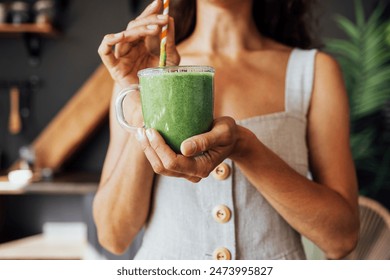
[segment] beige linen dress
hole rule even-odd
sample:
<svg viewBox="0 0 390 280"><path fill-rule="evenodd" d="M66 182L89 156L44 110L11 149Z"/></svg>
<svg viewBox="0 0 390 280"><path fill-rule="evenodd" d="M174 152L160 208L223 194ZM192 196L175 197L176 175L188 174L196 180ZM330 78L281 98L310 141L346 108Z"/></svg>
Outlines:
<svg viewBox="0 0 390 280"><path fill-rule="evenodd" d="M207 178L196 184L183 179L156 175L155 181L150 216L147 222L141 247L134 259L301 259L305 259L300 235L285 221L243 175L231 160L227 159ZM263 143L277 154L295 170L302 175L308 176L308 151L306 138L307 122L307 113L312 92L316 50L293 49L289 59L286 74L285 99L285 111L236 121L237 123L251 130Z"/></svg>

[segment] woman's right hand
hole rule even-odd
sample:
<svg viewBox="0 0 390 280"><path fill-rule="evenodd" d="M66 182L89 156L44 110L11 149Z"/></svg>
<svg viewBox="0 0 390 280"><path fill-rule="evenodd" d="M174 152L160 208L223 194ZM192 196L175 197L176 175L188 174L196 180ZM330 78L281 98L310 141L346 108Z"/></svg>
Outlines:
<svg viewBox="0 0 390 280"><path fill-rule="evenodd" d="M129 23L126 30L115 34L109 34L105 36L98 50L98 52L104 64L109 71L112 77L122 88L127 87L132 84L138 83L137 72L142 69L152 67L157 67L159 60L158 52L153 47L153 42L157 42L163 25L169 24L166 49L167 55L167 65L178 65L181 60L176 48L174 36L174 19L164 15L158 14L162 7L162 1L154 0L143 12L140 16L133 20Z"/></svg>

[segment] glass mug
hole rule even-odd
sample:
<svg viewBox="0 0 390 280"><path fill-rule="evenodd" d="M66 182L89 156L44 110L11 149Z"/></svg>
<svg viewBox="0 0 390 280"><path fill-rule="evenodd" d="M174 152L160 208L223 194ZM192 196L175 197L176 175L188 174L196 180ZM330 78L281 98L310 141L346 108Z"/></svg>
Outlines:
<svg viewBox="0 0 390 280"><path fill-rule="evenodd" d="M213 121L213 112L214 68L207 66L171 66L167 67L151 68L138 71L139 85L134 85L121 91L116 100L115 104L117 120L123 128L131 132L135 132L138 127L129 124L124 117L123 106L123 102L128 95L135 92L140 93L141 104L144 121L144 128L154 128L160 133L167 143L176 153L180 153L180 146L183 141L189 137L209 131Z"/></svg>

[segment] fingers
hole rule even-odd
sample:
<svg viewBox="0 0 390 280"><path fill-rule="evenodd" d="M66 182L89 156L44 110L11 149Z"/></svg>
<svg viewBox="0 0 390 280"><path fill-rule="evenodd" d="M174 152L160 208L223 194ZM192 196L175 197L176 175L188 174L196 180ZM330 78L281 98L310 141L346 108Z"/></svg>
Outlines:
<svg viewBox="0 0 390 280"><path fill-rule="evenodd" d="M194 182L198 182L202 178L207 178L217 165L230 155L233 148L237 140L237 136L235 132L237 128L235 121L229 117L222 117L215 120L211 131L203 134L192 137L183 142L181 146L182 155L176 154L165 142L161 135L153 129L148 129L146 134L143 128L137 138L153 168L156 173L169 176L182 177Z"/></svg>
<svg viewBox="0 0 390 280"><path fill-rule="evenodd" d="M111 67L115 65L116 63L116 58L113 53L112 50L113 46L123 39L123 33L118 33L116 34L109 34L104 37L98 49L98 52L103 62L107 67Z"/></svg>
<svg viewBox="0 0 390 280"><path fill-rule="evenodd" d="M141 18L137 18L129 22L127 29L127 30L140 26L154 25L153 24L161 26L168 24L169 17L166 15L157 14L153 14L146 17Z"/></svg>
<svg viewBox="0 0 390 280"><path fill-rule="evenodd" d="M176 161L178 156L165 143L161 135L154 130L150 129L147 130L147 135L145 129L139 129L137 132L137 139L139 142L155 173L163 175L170 176L185 178L190 181L195 183L200 181L202 179L199 177L190 175L179 172L172 165ZM166 156L160 158L161 154L163 154L166 153ZM166 159L169 158L169 160Z"/></svg>
<svg viewBox="0 0 390 280"><path fill-rule="evenodd" d="M155 14L145 17L133 20L129 23L125 33L131 30L136 30L134 29L143 30L144 28L155 31L147 34L149 36L157 36L160 32L161 28L168 23L168 16L164 15L158 15ZM126 38L124 36L124 40L117 45L115 49L115 56L118 57L126 55L130 51L132 46L126 42Z"/></svg>
<svg viewBox="0 0 390 280"><path fill-rule="evenodd" d="M150 145L153 149L163 165L166 170L173 171L177 172L186 176L193 176L202 178L206 178L214 168L213 163L213 158L210 157L210 154L204 155L197 157L186 157L182 155L179 155L172 151L171 149L165 142L161 135L153 129L147 129L147 135Z"/></svg>
<svg viewBox="0 0 390 280"><path fill-rule="evenodd" d="M117 58L126 54L129 52L132 46L127 43L133 43L138 40L147 36L157 36L159 33L162 26L168 24L168 16L164 15L157 15L161 5L160 1L156 0L150 4L138 18L130 22L126 30L116 34L109 34L104 37L99 47L98 52L104 64L108 67L114 67L117 63ZM116 46L114 54L113 52L113 47Z"/></svg>
<svg viewBox="0 0 390 280"><path fill-rule="evenodd" d="M104 37L102 42L99 47L98 52L104 64L109 68L114 67L117 63L118 58L127 53L131 48L131 44L137 44L137 41L147 36L155 36L159 34L159 28L157 25L151 24L153 25L141 26L115 34L109 34ZM118 50L114 53L112 49L116 44L125 42L131 43L126 50Z"/></svg>
<svg viewBox="0 0 390 280"><path fill-rule="evenodd" d="M114 67L117 63L119 55L118 53L114 54L113 50L112 50L115 45L119 43L124 41L129 42L134 42L143 37L150 35L158 34L158 30L144 27L138 27L138 28L122 32L115 34L109 34L104 37L103 40L98 49L98 52L103 62L108 69Z"/></svg>
<svg viewBox="0 0 390 280"><path fill-rule="evenodd" d="M145 37L150 36L157 36L159 33L161 28L156 24L150 24L148 25L138 26L128 30L121 32L122 37L118 43L115 47L115 58L119 58L128 54L132 48L138 45Z"/></svg>

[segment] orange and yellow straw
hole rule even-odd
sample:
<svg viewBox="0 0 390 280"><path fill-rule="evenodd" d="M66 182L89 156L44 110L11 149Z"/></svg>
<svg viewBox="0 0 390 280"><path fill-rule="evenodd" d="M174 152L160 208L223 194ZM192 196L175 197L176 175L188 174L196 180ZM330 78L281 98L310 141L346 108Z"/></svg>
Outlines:
<svg viewBox="0 0 390 280"><path fill-rule="evenodd" d="M163 67L166 66L166 43L167 39L168 25L164 25L162 29L161 35L160 52L160 56L159 67ZM164 7L163 11L163 15L168 15L169 11L169 0L164 0L163 3L163 7Z"/></svg>

